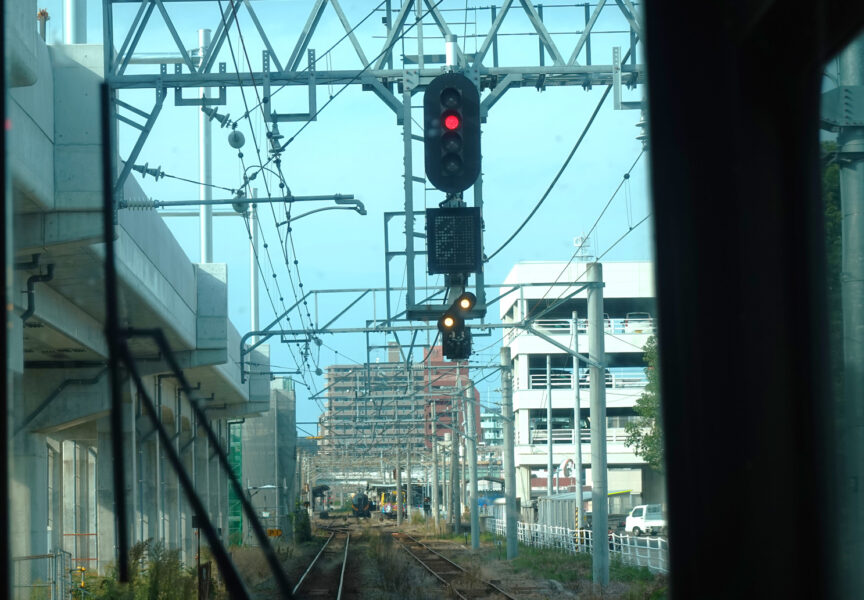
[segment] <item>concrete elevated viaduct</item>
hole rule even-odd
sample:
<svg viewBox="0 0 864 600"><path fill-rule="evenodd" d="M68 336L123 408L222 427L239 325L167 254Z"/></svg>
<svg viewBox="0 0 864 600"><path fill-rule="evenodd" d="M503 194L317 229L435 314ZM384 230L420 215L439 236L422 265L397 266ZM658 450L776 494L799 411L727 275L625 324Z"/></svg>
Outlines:
<svg viewBox="0 0 864 600"><path fill-rule="evenodd" d="M14 314L8 351L13 393L9 400L10 503L11 557L31 557L62 549L71 553L74 563L102 573L117 558L109 419L108 350L104 333L105 308L103 275L105 248L102 238L99 85L102 79L102 47L93 45L47 46L35 31L36 2L6 2L7 71L10 75L7 114L9 124L7 166L11 174L13 227L3 233L14 245L16 263L10 287ZM162 329L203 404L209 424L226 446L229 421L270 411L269 349L262 345L249 361L252 373L241 384L238 333L228 320L227 269L223 264L192 264L157 213L119 211L115 243L119 304L123 327ZM124 383L123 433L128 527L131 543L151 539L179 549L186 564L194 564L195 544L191 511L133 383ZM156 409L224 542L228 541L228 486L208 441L155 344L143 339L129 342ZM145 196L131 177L123 189L127 201ZM270 477L293 482L292 472ZM278 463L288 470L294 454ZM48 580L49 574L30 573L30 577Z"/></svg>

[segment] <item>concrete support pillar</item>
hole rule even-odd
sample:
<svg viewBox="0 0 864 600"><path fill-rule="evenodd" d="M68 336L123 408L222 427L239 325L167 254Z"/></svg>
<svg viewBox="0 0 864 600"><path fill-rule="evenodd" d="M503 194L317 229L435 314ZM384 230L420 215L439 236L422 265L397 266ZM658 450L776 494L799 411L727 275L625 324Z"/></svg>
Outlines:
<svg viewBox="0 0 864 600"><path fill-rule="evenodd" d="M198 425L197 417L194 422L194 430L195 438L193 444L193 453L195 480L195 488L198 492L202 502L209 512L209 489L208 484L209 476L207 458L208 445L202 430Z"/></svg>
<svg viewBox="0 0 864 600"><path fill-rule="evenodd" d="M465 402L465 409L467 433L467 458L470 476L470 494L466 494L467 502L470 509L471 548L475 550L479 549L479 522L477 454L477 438L476 415L474 407L474 386L469 384L466 389Z"/></svg>
<svg viewBox="0 0 864 600"><path fill-rule="evenodd" d="M92 440L89 440L81 446L86 454L86 475L83 481L82 500L84 507L84 516L82 526L88 535L84 537L85 541L86 555L89 559L87 567L97 567L98 561L98 551L97 538L99 526L97 500L96 496L97 466L98 461L97 450Z"/></svg>
<svg viewBox="0 0 864 600"><path fill-rule="evenodd" d="M28 555L47 551L47 450L45 438L41 435L23 432L11 438L4 434L3 440L10 454L9 469L9 519L8 530L9 553L12 557ZM21 318L11 313L7 321L7 374L11 381L11 393L7 400L7 417L12 425L19 422L23 416L26 390L28 383L23 376L23 330Z"/></svg>
<svg viewBox="0 0 864 600"><path fill-rule="evenodd" d="M192 510L185 494L178 486L178 516L179 520L178 527L180 538L181 555L185 564L190 564L194 561L195 551L195 537L191 525ZM180 453L184 467L194 482L195 480L195 450L193 419L184 420L183 401L178 393L176 402L178 418L181 434L179 439L180 445Z"/></svg>
<svg viewBox="0 0 864 600"><path fill-rule="evenodd" d="M182 543L181 534L179 529L181 508L179 494L179 481L177 475L166 459L163 452L160 458L161 470L163 474L165 527L166 531L166 543L172 548L182 549ZM173 446L174 451L180 456L181 440L179 405L175 395L166 394L162 397L166 400L173 397L172 403L173 433L174 437Z"/></svg>
<svg viewBox="0 0 864 600"><path fill-rule="evenodd" d="M158 522L158 488L156 468L156 448L155 433L151 433L145 441L138 444L137 453L139 464L137 497L139 508L137 528L138 541L149 540L159 541Z"/></svg>
<svg viewBox="0 0 864 600"><path fill-rule="evenodd" d="M46 553L48 549L47 544L47 445L44 435L22 432L13 438L10 447L12 459L9 466L10 478L10 523L9 536L11 556L15 557Z"/></svg>
<svg viewBox="0 0 864 600"><path fill-rule="evenodd" d="M609 582L609 547L605 542L608 529L608 497L606 439L605 356L603 310L603 294L602 287L590 287L587 294L588 318L589 357L597 366L590 366L591 465L592 473L592 536L595 542L603 539L603 543L593 543L593 580L595 585L606 586ZM602 283L602 264L592 262L588 267L588 281L594 283Z"/></svg>
<svg viewBox="0 0 864 600"><path fill-rule="evenodd" d="M406 458L406 474L407 478L406 487L406 501L407 503L406 512L409 522L411 521L412 511L412 477L411 473L412 469L412 463L411 459L412 451L412 447L409 441L407 445Z"/></svg>
<svg viewBox="0 0 864 600"><path fill-rule="evenodd" d="M61 444L62 478L62 534L75 534L78 528L77 507L78 470L76 461L77 443L73 440L64 440ZM70 553L73 558L78 558L76 545L77 537L73 535L62 535L62 549Z"/></svg>
<svg viewBox="0 0 864 600"><path fill-rule="evenodd" d="M62 502L62 456L60 448L60 443L54 440L48 440L48 476L49 488L47 496L49 511L48 533L47 537L49 551L62 547L63 536ZM93 504L95 507L95 496Z"/></svg>
<svg viewBox="0 0 864 600"><path fill-rule="evenodd" d="M212 160L211 121L201 110L199 114L199 175L201 183L199 196L201 200L205 202L212 200ZM201 262L210 264L213 260L212 215L212 205L203 204L200 208L200 232ZM203 61L203 56L211 41L211 31L207 29L198 29L199 39L199 56ZM198 97L210 98L210 88L199 88Z"/></svg>
<svg viewBox="0 0 864 600"><path fill-rule="evenodd" d="M221 531L221 539L223 543L227 545L229 535L228 520L228 479L227 474L222 467L217 453L214 451L212 460L216 469L217 477L216 481L217 507L218 513L217 522L217 526ZM228 441L226 420L221 419L216 422L216 429L219 441L220 448L227 453ZM275 455L273 463L277 462ZM274 502L273 507L277 504Z"/></svg>
<svg viewBox="0 0 864 600"><path fill-rule="evenodd" d="M437 419L436 412L436 400L433 399L431 403L432 441L432 457L433 462L432 479L431 508L436 532L438 531L439 513L439 474L438 469L439 465L438 452Z"/></svg>
<svg viewBox="0 0 864 600"><path fill-rule="evenodd" d="M518 515L516 507L516 500L519 490L517 490L514 448L514 425L512 391L512 377L511 352L509 347L502 347L500 351L501 369L501 394L503 429L503 440L502 463L504 474L505 512L507 560L518 557L517 527Z"/></svg>
<svg viewBox="0 0 864 600"><path fill-rule="evenodd" d="M130 532L129 539L130 545L139 541L136 524L139 517L137 460L136 459L138 442L136 430L133 424L133 415L131 399L126 388L127 396L124 402L123 429L121 433L126 444L124 455L125 492L128 506L127 522L122 524L116 523L114 507L115 493L113 482L113 465L110 421L108 417L104 417L97 422L95 490L96 508L95 512L98 525L96 545L98 572L104 574L108 566L117 562L116 529L118 525L125 527Z"/></svg>
<svg viewBox="0 0 864 600"><path fill-rule="evenodd" d="M462 480L459 466L460 458L459 456L460 448L459 436L455 429L456 424L458 420L458 411L453 411L454 419L453 420L454 428L450 446L451 458L451 500L450 505L451 517L451 521L454 533L459 533L461 530L460 494L462 486Z"/></svg>
<svg viewBox="0 0 864 600"><path fill-rule="evenodd" d="M519 465L521 466L516 467L516 492L517 496L520 500L520 506L524 507L529 505L531 500L531 488L530 484L531 476L531 471L529 466ZM519 516L521 520L521 514Z"/></svg>
<svg viewBox="0 0 864 600"><path fill-rule="evenodd" d="M64 43L69 44L87 44L87 0L64 0L63 6L64 14L63 24L64 28Z"/></svg>
<svg viewBox="0 0 864 600"><path fill-rule="evenodd" d="M396 466L396 488L397 526L402 526L402 516L404 508L402 496L402 475L401 452L401 448L397 443Z"/></svg>

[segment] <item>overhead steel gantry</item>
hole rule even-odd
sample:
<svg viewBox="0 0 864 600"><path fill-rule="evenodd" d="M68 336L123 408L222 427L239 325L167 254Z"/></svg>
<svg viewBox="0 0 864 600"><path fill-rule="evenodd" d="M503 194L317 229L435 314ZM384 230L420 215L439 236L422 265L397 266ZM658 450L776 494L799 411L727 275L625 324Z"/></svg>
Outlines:
<svg viewBox="0 0 864 600"><path fill-rule="evenodd" d="M361 42L357 35L358 19L353 25L338 0L316 0L296 37L286 44L284 38L272 41L250 0L103 0L104 72L112 100L113 119L137 130L137 139L122 165L112 165L112 177L121 202L122 187L162 110L168 91L173 89L174 105L225 105L227 88L262 85L268 131L279 122L316 120L319 111L315 87L325 85L358 85L379 97L396 115L396 124L403 126L404 156L404 210L385 214L385 229L392 218L405 218L405 249L386 250L387 320L436 319L444 305L416 299L415 259L424 252L415 248L415 238L425 236L415 231L414 185L426 182L413 172L413 143L424 139L412 132L412 96L448 67L465 74L482 91L481 114L484 123L491 108L509 89L532 86L540 90L550 86L611 86L616 109L638 108L640 103L622 101L622 89L644 82L644 67L637 63L635 47L641 37L642 25L631 0L543 7L526 0L503 0L502 4L470 9L478 20L488 13L489 27L484 34L478 34L476 52L470 53L456 43L452 67L445 66L445 54L425 52L433 43L441 50L445 40L455 42L454 29L446 18L442 0L406 0L397 8L392 0L385 0L379 5L386 31L383 41ZM163 21L181 57L170 72L167 64L159 64L157 72L131 74L126 71L142 38L158 20ZM214 17L212 42L200 56L194 56L185 47L167 7L208 4ZM319 69L312 44L323 19L337 18L355 52L356 63L326 70ZM248 37L257 35L264 47L260 60L261 70L229 73L220 58L227 56L225 43L232 28L240 29L241 18ZM520 53L520 64L502 64L498 39L517 18L513 13L524 13L530 28L525 33L538 37L538 53L532 56ZM308 111L300 113L277 113L271 101L274 86L304 86L308 88ZM390 303L390 260L403 257L406 264L406 311L396 319ZM552 10L572 10L582 20L582 31L560 33L549 30L544 21L544 7L548 15ZM592 63L592 34L605 33L623 36L621 44L613 45L609 63ZM155 99L152 107L136 107L117 98L117 90L154 89ZM482 317L487 309L483 271L474 278L477 302L471 316ZM138 6L135 15L123 30L115 29L114 7L122 5ZM219 88L218 98L191 98L184 96L185 88ZM393 50L410 32L417 53L400 55ZM482 174L473 187L473 205L483 209ZM595 30L599 21L611 13L617 30ZM272 161L290 142L272 145ZM565 47L563 38L578 35L575 45ZM629 47L629 61L621 61L621 47ZM461 19L466 13L461 5L454 13ZM280 29L291 24L280 20Z"/></svg>
<svg viewBox="0 0 864 600"><path fill-rule="evenodd" d="M308 343L327 335L346 334L391 334L437 330L437 325L391 325L391 323L402 319L392 318L367 322L366 327L331 327L335 322L362 299L376 291L384 291L379 288L370 288L363 290L313 290L308 292L287 310L278 316L261 330L251 331L242 336L240 342L240 361L241 381L245 381L246 373L246 356L259 346L274 336L279 336L282 340L291 343ZM515 322L495 323L485 323L477 327L481 330L505 329L523 329L539 337L590 366L600 366L598 363L559 342L552 337L534 327L534 323L559 306L589 288L603 287L603 282L558 282L507 283L490 286L505 290L489 302L490 305L514 293L522 293L523 288L536 287L558 288L562 290L550 305L534 315ZM301 304L306 298L320 294L350 292L359 295L324 325L309 329L281 329L276 326ZM410 358L410 349L404 355L407 363ZM432 288L438 290L430 296L435 296L442 289ZM247 345L253 336L257 340ZM367 345L367 366L369 363L369 354Z"/></svg>

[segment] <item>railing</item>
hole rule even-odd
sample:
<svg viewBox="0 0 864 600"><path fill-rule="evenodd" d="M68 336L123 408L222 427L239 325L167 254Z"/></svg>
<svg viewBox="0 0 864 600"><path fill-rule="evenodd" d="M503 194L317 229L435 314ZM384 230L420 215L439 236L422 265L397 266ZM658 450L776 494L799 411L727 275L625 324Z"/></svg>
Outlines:
<svg viewBox="0 0 864 600"><path fill-rule="evenodd" d="M649 382L642 368L634 367L626 371L618 372L611 370L606 374L605 381L607 388L635 388L644 387ZM553 389L572 389L573 378L572 373L551 373L548 381ZM548 389L545 367L542 372L529 373L529 389ZM579 385L581 389L588 389L590 385L589 377L580 376ZM542 371L539 367L536 371ZM517 381L517 389L519 389Z"/></svg>
<svg viewBox="0 0 864 600"><path fill-rule="evenodd" d="M62 600L67 598L71 585L71 580L69 572L71 568L71 554L57 548L53 553L49 554L18 557L12 558L13 576L13 599L43 598L53 600Z"/></svg>
<svg viewBox="0 0 864 600"><path fill-rule="evenodd" d="M609 546L610 557L619 559L622 563L646 568L656 573L669 573L668 555L668 542L665 538L653 537L635 537L627 535L609 534L605 541ZM534 547L545 548L572 554L579 552L592 553L592 531L588 529L578 530L541 524L517 521L517 540L523 544ZM505 519L489 519L487 523L492 525L492 533L499 536L506 536Z"/></svg>
<svg viewBox="0 0 864 600"><path fill-rule="evenodd" d="M629 435L624 428L607 428L607 443L624 443ZM572 443L573 439L573 429L552 429L552 438L553 444L562 442L567 443ZM546 428L529 429L529 444L546 444L548 439ZM590 443L590 428L583 428L581 431L581 439L582 443Z"/></svg>
<svg viewBox="0 0 864 600"><path fill-rule="evenodd" d="M552 389L565 389L572 388L572 374L562 373L552 373L549 379ZM529 375L529 389L548 389L547 380L545 372L541 373L534 373Z"/></svg>
<svg viewBox="0 0 864 600"><path fill-rule="evenodd" d="M612 319L604 319L604 332L615 335L632 333L643 334L653 334L655 330L655 319L639 319L633 320L628 324L627 319L621 318ZM572 321L568 319L538 319L533 322L533 326L537 329L549 334L567 334L572 336ZM588 329L587 319L577 319L577 332L582 333L587 333Z"/></svg>
<svg viewBox="0 0 864 600"><path fill-rule="evenodd" d="M534 327L545 332L556 333L572 333L572 321L555 319L538 319L533 322Z"/></svg>
<svg viewBox="0 0 864 600"><path fill-rule="evenodd" d="M552 429L552 439L553 443L559 442L572 443L573 439L573 429ZM546 428L541 429L534 429L530 430L530 444L545 443L549 440ZM590 441L590 430L586 429L582 433L582 437L583 441Z"/></svg>

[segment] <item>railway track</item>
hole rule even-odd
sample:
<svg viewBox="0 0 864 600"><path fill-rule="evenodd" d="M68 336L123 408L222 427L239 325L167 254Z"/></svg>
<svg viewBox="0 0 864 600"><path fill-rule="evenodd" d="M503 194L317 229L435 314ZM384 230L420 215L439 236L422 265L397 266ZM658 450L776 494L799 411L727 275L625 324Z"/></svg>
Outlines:
<svg viewBox="0 0 864 600"><path fill-rule="evenodd" d="M353 593L346 589L345 575L349 560L350 534L346 528L332 528L330 535L298 581L293 590L294 597L300 599L323 598L341 600L353 597Z"/></svg>
<svg viewBox="0 0 864 600"><path fill-rule="evenodd" d="M516 600L514 597L495 585L478 577L410 535L403 533L393 533L392 535L402 548L451 591L454 596L463 600L496 599L503 599Z"/></svg>

